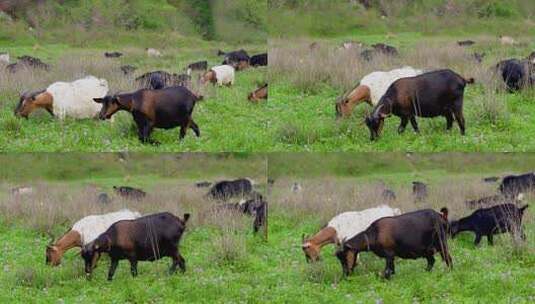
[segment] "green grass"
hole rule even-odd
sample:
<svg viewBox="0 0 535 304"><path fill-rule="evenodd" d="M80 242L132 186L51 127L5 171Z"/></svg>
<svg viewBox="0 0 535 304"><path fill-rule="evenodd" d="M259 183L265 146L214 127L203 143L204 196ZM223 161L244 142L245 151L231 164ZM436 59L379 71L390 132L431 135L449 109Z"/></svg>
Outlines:
<svg viewBox="0 0 535 304"><path fill-rule="evenodd" d="M356 151L360 152L401 151L435 152L448 151L478 152L487 151L534 151L535 143L532 139L535 135L535 94L533 89L514 94L487 92L483 82L466 86L464 101L464 113L467 131L465 136L460 135L458 126L455 122L451 131L447 131L445 118L417 118L420 134L416 134L409 124L404 133L399 136L397 130L400 120L395 115L387 118L379 140L371 143L369 130L364 123L364 117L372 111L372 107L366 104L358 105L349 119L335 121L335 101L344 91L329 78L330 74L325 73L328 80L311 83L304 81L299 82L281 74L270 75L271 86L270 105L277 114L277 119L270 125L275 143L269 147L270 151ZM496 37L465 34L461 36L443 34L430 36L415 32L393 34L392 38L381 34L367 35L352 34L328 39L309 41L319 41L326 47L335 47L343 41L354 40L368 44L383 42L396 46L402 54L412 52L419 47L425 47L424 42L433 45L450 43L467 38L479 41L473 48L467 49L467 53L476 51L488 53L481 65L483 69L490 69L500 60L513 57L522 58L527 56L535 46L532 40L526 45L518 47L502 47L494 42ZM469 75L476 73L461 66L462 73ZM405 59L400 59L399 66L406 65ZM488 103L488 96L494 97L496 101ZM458 66L459 62L453 63Z"/></svg>
<svg viewBox="0 0 535 304"><path fill-rule="evenodd" d="M155 262L140 262L138 278L131 277L127 261L122 261L112 282L105 281L109 263L106 258L102 258L90 281L84 277L82 260L74 250L66 254L63 265L55 269L44 265L44 251L48 238L20 221L0 217L0 241L2 245L0 285L10 292L0 293L0 302L25 303L31 302L54 303L58 301L85 303L105 302L120 303L126 302L141 303L309 303L313 302L324 303L375 303L379 301L386 303L532 303L535 297L535 251L535 218L531 209L527 211L524 221L528 242L514 251L507 234L496 237L494 247L487 246L485 239L478 249L473 246L473 235L465 232L449 243L455 267L449 272L438 257L433 272L425 272L426 260L396 260L396 273L390 281L384 280L380 274L384 268L384 261L371 253L363 253L355 274L342 279L340 266L334 256L334 246L324 247L321 263L312 265L306 263L299 245L302 233L312 233L324 224L319 218L321 210L306 214L289 212L281 201L271 202L269 224L269 238L267 243L247 230L234 232L234 237L243 239L244 251L233 252L233 258L223 260L221 248L216 241L222 232L211 225L197 225L187 231L181 243L181 249L187 264L186 274L167 275L169 260L165 259ZM426 168L417 173L432 185L451 180L469 181L482 177L480 173L454 173ZM411 169L401 172L384 174L383 179L397 191L415 177ZM382 171L379 164L375 170L355 178L337 179L337 185L365 185L379 176ZM142 186L152 188L151 184L166 184L170 188L178 181L132 177ZM508 169L507 164L489 164L488 174L499 174ZM276 181L273 199L280 198L287 186ZM69 192L88 181L70 181ZM92 181L108 182L117 181L118 177L101 179L95 176ZM68 228L57 223L53 231L63 232ZM319 194L320 189L310 189L312 195Z"/></svg>
<svg viewBox="0 0 535 304"><path fill-rule="evenodd" d="M190 151L260 151L269 145L270 139L267 134L265 110L267 106L263 104L250 104L247 99L247 94L257 87L257 83L265 81L266 68L252 68L237 73L235 85L230 88L225 87L213 89L209 88L207 97L196 105L193 116L201 131L201 138L196 138L190 129L182 142L178 142L179 128L168 130L155 130L151 137L163 143L159 146L144 145L139 142L132 118L129 113L117 113L116 123L103 122L96 120L76 120L68 119L62 122L42 111L33 113L28 120L16 119L13 114L13 110L18 100L18 88L11 88L0 92L0 150L5 152L12 151L117 151L121 150L138 151L179 152ZM140 48L99 48L83 49L73 48L66 45L44 45L33 51L31 47L23 46L4 47L13 57L24 54L32 54L54 65L63 55L76 56L93 56L104 60L103 53L111 49L122 51L127 55L120 59L121 64L131 64L139 67L136 76L146 71L163 69L172 72L180 72L190 62L207 59L211 66L219 64L223 60L215 55L217 48L228 50L236 47L220 43L209 43L199 40L184 40L185 45L163 49L165 56L160 59L147 58ZM266 46L259 45L242 45L249 53L254 54L266 51ZM20 90L34 89L35 84L24 83ZM115 92L119 89L110 85L110 92Z"/></svg>

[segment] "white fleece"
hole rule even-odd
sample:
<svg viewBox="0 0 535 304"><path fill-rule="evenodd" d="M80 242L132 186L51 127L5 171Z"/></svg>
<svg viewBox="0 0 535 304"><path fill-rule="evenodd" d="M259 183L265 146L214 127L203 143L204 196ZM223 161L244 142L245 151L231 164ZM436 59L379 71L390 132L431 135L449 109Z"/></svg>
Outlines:
<svg viewBox="0 0 535 304"><path fill-rule="evenodd" d="M147 51L147 55L150 57L161 57L162 55L160 51L156 49L152 48L148 48Z"/></svg>
<svg viewBox="0 0 535 304"><path fill-rule="evenodd" d="M0 63L2 63L9 64L10 62L10 55L7 53L0 53Z"/></svg>
<svg viewBox="0 0 535 304"><path fill-rule="evenodd" d="M363 77L360 82L360 85L366 85L370 90L370 98L373 106L377 105L379 101L393 82L400 78L411 77L419 75L425 71L421 70L415 69L409 66L404 66L403 68L391 70L392 71L381 71L373 72Z"/></svg>
<svg viewBox="0 0 535 304"><path fill-rule="evenodd" d="M232 85L234 84L235 76L235 68L229 65L219 65L221 66L216 66L211 68L211 70L215 72L217 83L219 86L228 84Z"/></svg>
<svg viewBox="0 0 535 304"><path fill-rule="evenodd" d="M51 85L45 90L53 96L53 112L56 117L63 119L66 117L70 117L79 119L86 118L92 118L96 116L101 109L102 105L93 101L93 98L103 98L108 92L108 82L104 79L99 79L93 76L88 76L85 78L70 82L56 82Z"/></svg>
<svg viewBox="0 0 535 304"><path fill-rule="evenodd" d="M131 211L127 209L124 209L119 211L100 215L92 215L84 217L73 225L72 230L77 231L80 235L82 244L85 245L93 241L100 235L106 231L112 224L121 220L128 220L135 219L141 216L140 212Z"/></svg>
<svg viewBox="0 0 535 304"><path fill-rule="evenodd" d="M365 230L376 220L384 217L402 214L399 208L392 208L387 205L380 205L380 206L359 211L344 212L336 216L329 221L328 226L334 228L336 231L339 242L350 239L357 234Z"/></svg>

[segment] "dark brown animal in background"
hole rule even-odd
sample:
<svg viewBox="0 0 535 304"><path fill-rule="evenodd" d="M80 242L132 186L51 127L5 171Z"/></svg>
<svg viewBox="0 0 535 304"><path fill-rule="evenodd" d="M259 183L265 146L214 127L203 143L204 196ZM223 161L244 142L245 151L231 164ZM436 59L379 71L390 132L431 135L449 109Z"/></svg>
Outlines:
<svg viewBox="0 0 535 304"><path fill-rule="evenodd" d="M139 200L143 199L146 195L147 194L143 190L127 186L113 186L114 191L120 196L127 199Z"/></svg>
<svg viewBox="0 0 535 304"><path fill-rule="evenodd" d="M395 216L381 218L372 223L367 229L348 240L343 241L341 246L336 254L342 266L344 275L348 275L352 272L355 265L354 257L360 252L371 251L386 260L386 265L383 276L388 280L395 272L394 257L400 257L406 259L414 259L423 257L427 258L427 271L431 271L435 262L434 254L438 251L448 267L452 268L452 262L447 243L447 230L448 224L443 215L431 209L426 209Z"/></svg>
<svg viewBox="0 0 535 304"><path fill-rule="evenodd" d="M121 71L125 74L123 75L129 75L136 71L138 69L134 66L130 65L124 65L120 67Z"/></svg>
<svg viewBox="0 0 535 304"><path fill-rule="evenodd" d="M105 57L110 58L118 58L122 56L123 56L123 54L119 52L105 52L104 55Z"/></svg>
<svg viewBox="0 0 535 304"><path fill-rule="evenodd" d="M179 243L186 228L186 224L190 216L187 212L182 219L168 212L164 212L141 217L133 220L123 220L115 223L94 241L83 247L81 254L85 262L85 272L89 275L97 265L97 263L102 253L108 253L111 263L108 274L108 281L112 280L116 269L120 260L125 259L129 260L131 267L131 273L133 277L137 276L137 265L138 261L152 261L157 260L163 257L171 257L173 261L169 271L175 273L178 266L183 273L186 269L185 260L179 252Z"/></svg>
<svg viewBox="0 0 535 304"><path fill-rule="evenodd" d="M6 66L6 70L11 73L15 73L21 70L26 69L32 69L48 71L50 70L50 65L47 64L42 61L38 58L26 55L22 56L16 58L20 61Z"/></svg>
<svg viewBox="0 0 535 304"><path fill-rule="evenodd" d="M268 84L266 83L252 92L248 95L248 100L252 102L258 102L262 100L260 99L267 99L268 97Z"/></svg>
<svg viewBox="0 0 535 304"><path fill-rule="evenodd" d="M425 200L427 198L428 194L427 186L425 183L417 181L413 181L412 184L413 184L412 189L413 195L416 203L417 202L421 202Z"/></svg>
<svg viewBox="0 0 535 304"><path fill-rule="evenodd" d="M100 120L110 119L118 110L124 110L131 113L138 129L138 136L140 141L147 143L158 144L158 142L150 139L151 132L155 128L171 129L180 126L180 140L185 137L187 129L191 128L198 138L201 134L198 125L193 121L192 116L194 108L196 102L203 98L193 93L185 87L179 86L156 90L150 90L144 89L136 91L132 93L105 96L104 98L95 98L94 101L103 105L99 116Z"/></svg>
<svg viewBox="0 0 535 304"><path fill-rule="evenodd" d="M470 46L476 43L474 42L476 41L468 40L463 40L461 41L457 41L457 44L460 46Z"/></svg>

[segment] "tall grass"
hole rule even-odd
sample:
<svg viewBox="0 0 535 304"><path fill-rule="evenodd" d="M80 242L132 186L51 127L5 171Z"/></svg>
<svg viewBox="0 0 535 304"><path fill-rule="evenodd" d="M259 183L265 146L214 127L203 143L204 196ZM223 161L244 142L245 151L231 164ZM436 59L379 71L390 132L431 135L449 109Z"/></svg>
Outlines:
<svg viewBox="0 0 535 304"><path fill-rule="evenodd" d="M0 215L3 225L10 225L21 226L36 231L48 239L51 235L55 240L81 218L93 214L101 214L115 211L125 208L137 211L144 215L159 212L170 212L180 217L185 213L191 213L192 217L187 224L187 229L209 228L216 230L216 235L212 243L214 253L213 257L215 262L222 264L234 263L243 259L247 255L246 244L246 236L252 229L253 218L239 213L214 207L220 203L208 199L205 195L207 190L197 188L190 183L179 183L173 186L169 184L156 185L147 190L149 194L141 201L134 201L128 200L108 191L111 196L112 202L108 204L101 204L97 202L97 197L105 188L90 184L73 186L60 183L52 184L43 182L32 184L34 191L30 194L8 194L0 198ZM26 281L33 282L35 274L26 268L16 275L22 285ZM1 184L0 189L7 188L7 184Z"/></svg>
<svg viewBox="0 0 535 304"><path fill-rule="evenodd" d="M474 211L466 205L466 201L496 194L496 184L485 183L481 180L453 175L428 181L424 178L428 184L428 197L423 201L417 202L413 197L410 179L403 183L376 181L372 179L327 177L294 179L286 177L277 179L272 189L271 201L273 210L277 210L277 215L283 215L284 220L289 221L291 229L299 229L306 227L308 234L312 235L324 227L333 216L346 211L356 211L377 206L385 203L395 208L400 208L403 213L428 208L438 211L441 207L446 207L450 210L449 219L453 220L467 216ZM527 241L520 241L519 234L515 229L514 238L507 233L496 245L500 253L506 256L514 255L522 259L533 252L532 234L535 218L531 212L524 212L523 225L528 236ZM323 281L329 264L323 264L318 268L307 269L306 279L313 282ZM382 192L386 187L394 190L397 198L393 201L385 201L382 196ZM517 207L532 203L535 199L534 193L529 193ZM303 190L297 193L291 191L291 185L296 181L302 184ZM295 233L293 243L297 245L300 241L299 234ZM338 278L329 278L335 282ZM506 213L510 211L503 209Z"/></svg>

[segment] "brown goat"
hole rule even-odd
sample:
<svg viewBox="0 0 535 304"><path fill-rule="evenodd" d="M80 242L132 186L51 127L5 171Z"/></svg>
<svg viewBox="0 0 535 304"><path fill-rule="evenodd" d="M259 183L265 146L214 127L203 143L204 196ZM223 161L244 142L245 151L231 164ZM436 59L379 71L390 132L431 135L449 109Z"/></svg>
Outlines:
<svg viewBox="0 0 535 304"><path fill-rule="evenodd" d="M258 102L262 99L267 99L268 97L268 84L266 83L252 92L248 95L248 100L252 102Z"/></svg>

